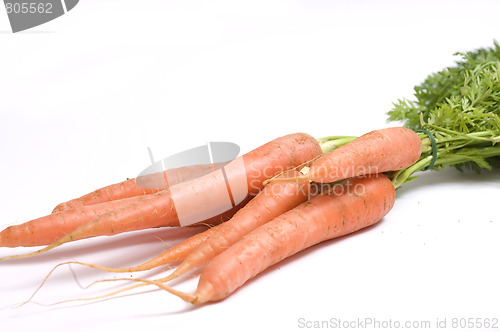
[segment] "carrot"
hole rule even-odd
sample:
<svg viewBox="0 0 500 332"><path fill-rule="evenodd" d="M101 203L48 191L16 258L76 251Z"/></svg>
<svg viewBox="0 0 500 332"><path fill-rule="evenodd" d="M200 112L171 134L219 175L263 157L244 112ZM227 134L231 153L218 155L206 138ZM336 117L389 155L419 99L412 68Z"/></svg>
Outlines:
<svg viewBox="0 0 500 332"><path fill-rule="evenodd" d="M197 304L220 300L228 296L247 281L274 264L302 250L321 242L351 233L374 224L383 218L391 209L395 201L395 189L392 183L385 175L376 175L350 179L334 187L331 193L319 195L263 225L246 235L239 241L211 260L202 270L197 288L194 294L181 292L163 284L164 278L151 281L143 279L128 279L153 284L178 296L186 301Z"/></svg>
<svg viewBox="0 0 500 332"><path fill-rule="evenodd" d="M53 209L53 213L76 208L81 206L97 204L114 200L152 194L168 188L173 185L196 178L213 170L214 164L208 164L206 165L195 165L169 169L165 171L141 176L137 178L133 178L117 183L100 188L92 192L66 202L60 203Z"/></svg>
<svg viewBox="0 0 500 332"><path fill-rule="evenodd" d="M57 241L42 249L30 254L4 257L3 259L26 257L47 251L68 242L89 237L118 234L124 232L150 228L170 226L180 226L179 205L187 216L181 216L191 223L198 223L206 218L208 208L211 212L224 211L228 204L224 201L227 196L227 183L232 184L246 183L245 190L248 195L255 195L263 186L265 180L284 170L294 168L306 163L320 154L321 149L317 141L310 135L299 133L278 138L236 159L225 167L227 173L214 172L198 178L172 186L168 191L164 190L157 193L137 198L131 198L138 200L122 208L105 213L80 226ZM19 242L24 242L23 237L38 236L27 232L9 240L12 246ZM54 225L54 232L57 232L57 225Z"/></svg>
<svg viewBox="0 0 500 332"><path fill-rule="evenodd" d="M311 166L305 177L306 178L316 182L331 182L352 177L398 170L409 167L417 162L422 152L422 143L420 138L413 130L401 127L393 127L373 131L361 136L353 141L318 158Z"/></svg>
<svg viewBox="0 0 500 332"><path fill-rule="evenodd" d="M86 206L81 206L71 210L66 210L50 214L46 216L29 221L22 224L8 227L0 233L0 247L34 246L47 245L54 242L83 224L102 214L124 207L137 200L132 198L127 198L118 200Z"/></svg>

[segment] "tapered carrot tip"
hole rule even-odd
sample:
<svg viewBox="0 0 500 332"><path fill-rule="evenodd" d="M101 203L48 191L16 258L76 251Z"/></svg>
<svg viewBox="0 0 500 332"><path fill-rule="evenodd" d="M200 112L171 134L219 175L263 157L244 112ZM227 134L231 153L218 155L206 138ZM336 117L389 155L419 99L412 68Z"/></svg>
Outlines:
<svg viewBox="0 0 500 332"><path fill-rule="evenodd" d="M0 234L0 247L13 247L11 235L12 235L12 230L16 227L14 226L9 226L1 231Z"/></svg>
<svg viewBox="0 0 500 332"><path fill-rule="evenodd" d="M33 252L25 254L14 255L8 256L0 257L0 261L9 259L13 259L26 258L38 255L39 254L44 253L63 244L71 241L72 235L70 234L66 234L65 236L49 245L44 247L43 248Z"/></svg>
<svg viewBox="0 0 500 332"><path fill-rule="evenodd" d="M53 209L52 213L55 213L70 209L70 206L65 202L59 204Z"/></svg>

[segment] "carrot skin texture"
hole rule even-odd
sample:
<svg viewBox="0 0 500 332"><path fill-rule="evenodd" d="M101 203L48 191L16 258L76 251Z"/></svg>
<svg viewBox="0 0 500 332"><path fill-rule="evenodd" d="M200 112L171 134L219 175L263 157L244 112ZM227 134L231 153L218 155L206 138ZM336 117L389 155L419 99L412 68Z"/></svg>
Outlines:
<svg viewBox="0 0 500 332"><path fill-rule="evenodd" d="M179 221L172 198L168 189L150 195L130 198L131 202L125 207L104 213L78 227L73 234L67 234L58 240L59 244L51 243L54 247L75 240L97 236L118 234L125 232L151 228L171 226L180 226ZM246 171L242 176L246 176L249 196L257 194L263 186L264 181L278 173L305 163L315 158L322 153L318 143L312 136L302 133L297 133L278 138L238 158L243 158ZM213 194L212 186L217 175L213 172L202 177L178 184L176 188L181 188L180 193L188 198L195 193L200 197L212 198ZM38 236L29 232L25 234L19 232L16 237L9 236L9 246L14 247L21 243L27 246L29 242L40 243L37 239L25 239ZM54 234L60 234L55 223L53 230ZM11 230L16 227L24 228L23 224L12 226ZM220 220L220 215L208 220ZM198 221L207 223L207 219ZM3 230L0 234L0 240L2 237ZM1 239L0 246L4 246Z"/></svg>
<svg viewBox="0 0 500 332"><path fill-rule="evenodd" d="M308 199L310 192L310 184L308 180L302 179L298 179L285 182L272 182L266 186L263 190L229 220L209 230L213 233L191 253L184 260L172 274L173 277L177 277L193 269L205 264L211 259L225 250L242 238L246 234L273 219L302 203ZM292 177L302 175L297 171L290 171L282 174L281 177Z"/></svg>
<svg viewBox="0 0 500 332"><path fill-rule="evenodd" d="M398 170L406 168L417 162L422 152L422 144L418 135L413 131L407 128L399 127L391 127L370 132L341 147L324 155L319 158L312 164L306 177L312 181L326 183L348 178L352 177Z"/></svg>
<svg viewBox="0 0 500 332"><path fill-rule="evenodd" d="M372 175L372 176L347 180L336 190L337 194L319 195L267 223L248 234L232 246L211 260L202 271L194 299L192 304L199 304L223 299L250 279L274 264L298 252L323 241L346 235L373 224L382 219L391 209L395 200L395 190L390 180L383 175ZM341 192L348 187L352 188L364 188L363 193L358 193Z"/></svg>

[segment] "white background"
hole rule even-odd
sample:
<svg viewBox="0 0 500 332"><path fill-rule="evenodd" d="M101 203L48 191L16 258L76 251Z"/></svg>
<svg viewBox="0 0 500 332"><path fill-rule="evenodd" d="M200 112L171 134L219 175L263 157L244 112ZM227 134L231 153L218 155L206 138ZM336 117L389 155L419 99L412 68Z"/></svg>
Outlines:
<svg viewBox="0 0 500 332"><path fill-rule="evenodd" d="M281 135L302 131L317 137L332 135L357 135L388 125L386 113L398 98L411 97L413 87L429 74L455 62L453 53L492 45L494 39L500 39L499 1L294 1L258 1L82 0L72 11L50 23L12 35L5 10L0 9L0 228L49 214L55 204L136 175L149 164L148 146L157 159L211 141L233 141L245 152ZM396 206L381 223L363 232L313 247L275 266L221 302L196 308L169 294L151 289L141 294L97 302L64 304L50 307L29 304L21 308L0 310L1 331L195 331L303 330L299 321L370 318L382 321L430 321L434 328L438 319L446 319L449 331L453 318L500 318L499 251L500 220L497 213L500 184L500 171L478 175L453 171L424 173L419 179L398 191ZM0 307L7 307L27 299L53 265L71 258L116 267L136 265L192 234L194 230L165 229L71 243L37 258L0 263ZM67 266L56 273L34 299L44 303L97 294L117 285L81 290ZM100 278L117 276L81 268L73 268L83 285ZM187 291L195 291L196 277L172 285ZM29 252L30 248L0 249L0 255Z"/></svg>

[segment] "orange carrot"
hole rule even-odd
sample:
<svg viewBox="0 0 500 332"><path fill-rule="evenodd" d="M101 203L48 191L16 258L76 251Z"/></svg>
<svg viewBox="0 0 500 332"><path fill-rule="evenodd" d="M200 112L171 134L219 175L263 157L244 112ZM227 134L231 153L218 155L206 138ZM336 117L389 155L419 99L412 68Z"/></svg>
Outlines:
<svg viewBox="0 0 500 332"><path fill-rule="evenodd" d="M170 190L166 190L139 198L125 207L105 213L80 226L76 229L43 249L30 254L4 257L11 258L27 257L44 252L68 242L89 237L105 235L112 235L124 232L150 228L169 226L180 226L180 219L178 215L179 200L184 211L193 214L186 217L189 221L200 222L205 219L199 217L207 214L205 210L219 211L227 205L224 197L227 193L227 183L246 183L246 191L248 195L255 195L263 186L264 181L278 173L301 165L315 158L321 153L321 149L317 141L310 135L299 133L278 138L236 159L225 167L229 171L224 175L219 172L214 172L198 178L172 186ZM16 242L29 242L22 238L37 235L28 233L8 240L11 245L16 245ZM214 190L215 186L224 187L224 189ZM243 168L232 169L243 163ZM2 233L0 233L0 246L2 246ZM57 232L57 225L54 225L54 232ZM174 203L173 195L177 195Z"/></svg>
<svg viewBox="0 0 500 332"><path fill-rule="evenodd" d="M422 152L422 145L421 140L417 134L412 130L401 127L392 127L370 132L320 157L313 163L305 177L316 182L333 182L339 180L357 176L379 173L407 168L417 162Z"/></svg>
<svg viewBox="0 0 500 332"><path fill-rule="evenodd" d="M109 185L98 189L92 192L66 202L60 203L54 209L52 213L75 208L86 205L91 205L121 199L152 194L168 188L173 185L193 179L209 172L215 167L212 163L206 165L195 165L169 169L162 172L145 175L138 178L133 178L114 184Z"/></svg>
<svg viewBox="0 0 500 332"><path fill-rule="evenodd" d="M242 239L211 260L202 270L196 292L192 294L181 292L163 284L164 278L151 281L140 279L133 279L140 282L151 283L176 295L189 302L196 304L220 300L228 296L247 281L274 264L298 252L323 241L342 236L374 224L383 218L391 209L395 200L395 189L390 180L384 175L373 175L366 177L353 178L336 185L331 193L319 195L263 225L246 235Z"/></svg>
<svg viewBox="0 0 500 332"><path fill-rule="evenodd" d="M83 224L102 214L127 206L131 203L137 201L137 199L131 198L117 200L98 204L90 206L81 206L71 210L66 210L50 214L46 216L29 221L22 224L8 227L0 233L0 246L4 247L31 246L37 246L50 244L64 236Z"/></svg>

